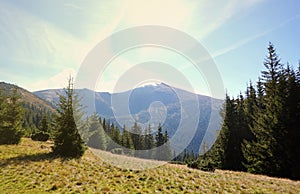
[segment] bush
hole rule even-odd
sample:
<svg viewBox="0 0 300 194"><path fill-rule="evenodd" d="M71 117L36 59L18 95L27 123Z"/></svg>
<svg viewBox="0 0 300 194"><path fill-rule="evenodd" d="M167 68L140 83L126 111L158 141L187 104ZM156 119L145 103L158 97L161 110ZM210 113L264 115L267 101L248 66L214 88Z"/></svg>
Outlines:
<svg viewBox="0 0 300 194"><path fill-rule="evenodd" d="M214 165L210 162L205 161L199 162L198 160L194 160L196 161L193 161L189 163L188 162L188 167L201 170L204 171L214 172L215 170L215 169Z"/></svg>
<svg viewBox="0 0 300 194"><path fill-rule="evenodd" d="M33 134L31 137L32 140L37 141L47 141L49 138L50 137L49 134L43 132L40 132Z"/></svg>
<svg viewBox="0 0 300 194"><path fill-rule="evenodd" d="M196 159L196 161L189 162L187 166L190 168L199 169L199 167L198 163L199 163Z"/></svg>

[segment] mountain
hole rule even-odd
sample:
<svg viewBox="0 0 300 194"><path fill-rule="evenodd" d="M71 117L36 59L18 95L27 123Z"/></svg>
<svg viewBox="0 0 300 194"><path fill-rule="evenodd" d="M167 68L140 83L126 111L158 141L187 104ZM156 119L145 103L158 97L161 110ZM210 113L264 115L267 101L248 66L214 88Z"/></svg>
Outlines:
<svg viewBox="0 0 300 194"><path fill-rule="evenodd" d="M53 105L47 101L30 92L25 89L15 85L3 82L0 82L0 90L2 90L4 94L8 94L11 93L14 88L17 88L18 92L18 93L21 97L21 101L25 102L23 103L28 103L32 105L47 109L51 111L54 111L55 109Z"/></svg>
<svg viewBox="0 0 300 194"><path fill-rule="evenodd" d="M51 114L55 112L55 108L52 104L45 100L39 97L23 88L19 87L15 85L3 82L0 82L0 89L4 95L8 95L11 94L14 88L17 88L17 91L20 96L21 101L23 102L24 114L24 120L23 127L27 129L28 134L30 134L32 130L33 130L38 127L43 114L45 113L49 116L48 117L50 121Z"/></svg>
<svg viewBox="0 0 300 194"><path fill-rule="evenodd" d="M78 89L77 93L82 99L82 104L87 107L86 111L89 115L96 111L102 117L108 119L120 127L125 123L127 127L132 125L136 119L145 129L149 124L154 125L154 131L159 122L162 124L163 128L167 130L171 139L173 135L185 137L193 137L187 148L195 153L199 153L201 143L204 137L206 143L211 146L216 137L217 132L220 128L222 120L219 112L224 101L206 96L196 94L161 83L156 85L148 85L123 92L117 93L97 92L87 89ZM58 102L57 93L62 94L62 89L53 89L34 92L35 95L50 102ZM177 133L178 128L185 130ZM175 141L190 141L180 139Z"/></svg>

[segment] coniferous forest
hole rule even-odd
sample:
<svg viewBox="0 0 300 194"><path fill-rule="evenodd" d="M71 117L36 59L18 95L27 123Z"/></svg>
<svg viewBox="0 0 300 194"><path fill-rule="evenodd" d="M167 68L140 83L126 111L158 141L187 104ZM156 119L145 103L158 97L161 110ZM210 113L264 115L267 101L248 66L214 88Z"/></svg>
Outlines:
<svg viewBox="0 0 300 194"><path fill-rule="evenodd" d="M264 62L264 68L256 84L250 82L244 93L237 96L236 98L226 95L224 107L221 113L224 119L220 133L212 148L205 154L201 156L189 166L196 168L204 169L212 167L215 168L239 171L246 171L257 174L261 174L278 177L285 177L293 179L300 179L300 127L300 69L295 69L291 66L282 64L274 46L270 43L268 47L268 53Z"/></svg>
<svg viewBox="0 0 300 194"><path fill-rule="evenodd" d="M57 106L57 112L53 114L42 109L37 110L29 104L21 103L18 88L14 88L9 94L0 90L0 144L18 144L23 136L31 136L32 140L46 141L50 138L54 142L53 153L64 157L81 157L86 149L86 145L93 148L109 151L113 153L150 159L169 160L188 163L190 167L205 170L223 169L237 171L246 171L252 173L300 180L300 129L300 67L296 69L288 64L282 64L274 46L270 42L264 64L264 68L256 83L251 81L243 94L242 92L236 97L232 97L227 93L223 108L220 113L223 117L222 127L216 141L209 151L204 144L202 155L198 156L186 150L180 154L173 152L169 143L168 131L159 125L155 133L150 124L147 129L142 129L137 122L129 129L124 125L121 129L107 119L99 117L97 113L86 117L78 97L73 88L73 83L70 79L64 95L59 95L60 100ZM145 150L142 155L135 150ZM35 130L26 130L34 125ZM159 152L152 148L161 147Z"/></svg>

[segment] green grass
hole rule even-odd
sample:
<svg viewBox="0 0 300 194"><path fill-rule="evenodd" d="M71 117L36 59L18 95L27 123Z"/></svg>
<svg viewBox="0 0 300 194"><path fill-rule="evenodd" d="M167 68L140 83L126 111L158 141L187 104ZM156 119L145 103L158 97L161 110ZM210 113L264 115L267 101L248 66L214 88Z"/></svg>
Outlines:
<svg viewBox="0 0 300 194"><path fill-rule="evenodd" d="M271 178L266 176L254 175L241 172L222 171L217 170L213 173L190 169L182 165L167 164L154 168L146 170L135 170L119 168L104 162L98 157L94 156L91 150L88 150L81 159L76 159L64 160L55 157L50 154L51 142L44 143L34 142L29 139L22 139L21 145L0 145L0 193L87 193L300 193L300 181L294 181L286 179ZM116 160L128 162L131 158L114 155L109 156L114 157ZM105 158L111 154L103 152ZM145 163L155 161L144 161Z"/></svg>

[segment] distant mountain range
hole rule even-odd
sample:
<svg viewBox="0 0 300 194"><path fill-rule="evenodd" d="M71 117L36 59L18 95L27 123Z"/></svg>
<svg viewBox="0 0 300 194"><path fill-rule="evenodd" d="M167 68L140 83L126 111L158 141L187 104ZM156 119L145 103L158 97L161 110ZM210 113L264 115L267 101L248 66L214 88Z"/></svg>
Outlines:
<svg viewBox="0 0 300 194"><path fill-rule="evenodd" d="M120 127L124 124L128 127L132 126L134 121L136 120L144 127L148 126L149 122L153 126L155 130L158 123L162 124L163 128L168 130L169 136L172 138L179 126L181 126L181 120L189 121L189 119L198 121L198 125L196 127L196 131L188 147L189 150L193 150L195 153L199 153L201 143L204 137L206 143L211 146L216 137L218 130L220 130L222 119L219 113L223 103L223 100L213 98L206 96L196 94L161 83L156 85L148 85L140 87L124 92L117 93L97 92L87 89L80 89L76 90L77 94L82 98L82 104L87 107L86 111L89 115L96 111L101 117L109 120ZM59 99L57 94L63 94L63 89L51 89L33 92L35 95L51 103L57 103ZM184 125L184 134L192 133L193 122ZM197 114L195 110L199 110L200 118L196 118Z"/></svg>

